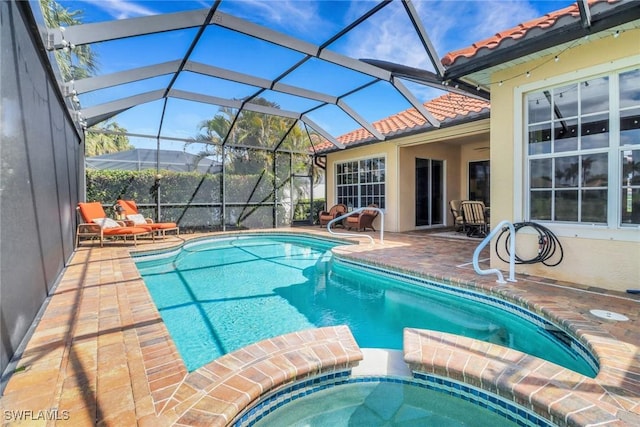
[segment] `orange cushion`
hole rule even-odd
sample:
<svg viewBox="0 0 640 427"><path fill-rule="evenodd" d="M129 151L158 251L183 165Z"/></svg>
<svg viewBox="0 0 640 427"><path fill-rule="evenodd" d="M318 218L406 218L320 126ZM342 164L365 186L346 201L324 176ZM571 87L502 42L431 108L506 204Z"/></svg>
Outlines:
<svg viewBox="0 0 640 427"><path fill-rule="evenodd" d="M147 233L151 230L141 227L121 227L118 228L103 229L103 235L127 235L142 234Z"/></svg>
<svg viewBox="0 0 640 427"><path fill-rule="evenodd" d="M169 229L176 228L177 224L172 222L168 222L166 223L151 223L146 225L150 226L153 229Z"/></svg>
<svg viewBox="0 0 640 427"><path fill-rule="evenodd" d="M79 209L84 222L87 223L91 223L95 219L102 218L106 218L107 216L100 202L90 202L88 203L78 203Z"/></svg>
<svg viewBox="0 0 640 427"><path fill-rule="evenodd" d="M120 199L116 202L124 209L125 215L131 215L138 214L138 209L136 204L135 201L131 200L122 200Z"/></svg>

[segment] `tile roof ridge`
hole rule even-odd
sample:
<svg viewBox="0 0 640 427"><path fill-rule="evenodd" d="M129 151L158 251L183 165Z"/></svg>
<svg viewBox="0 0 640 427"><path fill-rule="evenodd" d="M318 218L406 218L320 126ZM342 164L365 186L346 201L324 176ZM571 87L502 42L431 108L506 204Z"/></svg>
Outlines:
<svg viewBox="0 0 640 427"><path fill-rule="evenodd" d="M479 99L459 94L449 92L441 95L422 104L425 108L439 120L461 116L465 116L472 112L479 112L486 108L490 108L489 101ZM419 114L414 106L406 109L374 122L372 124L376 129L384 134L416 127L421 126L427 123L426 119ZM343 143L349 144L372 137L364 128L358 128L337 137L336 139ZM400 123L405 126L399 126Z"/></svg>
<svg viewBox="0 0 640 427"><path fill-rule="evenodd" d="M452 66L458 59L465 58L471 58L478 54L481 49L494 49L500 46L507 39L516 40L525 37L531 30L540 29L545 30L554 26L560 18L567 16L579 17L580 13L576 2L573 4L558 10L547 13L543 16L520 23L513 27L499 32L492 36L480 41L474 43L468 47L449 52L441 59L441 63L445 66ZM602 2L614 3L619 0L588 0L589 7Z"/></svg>

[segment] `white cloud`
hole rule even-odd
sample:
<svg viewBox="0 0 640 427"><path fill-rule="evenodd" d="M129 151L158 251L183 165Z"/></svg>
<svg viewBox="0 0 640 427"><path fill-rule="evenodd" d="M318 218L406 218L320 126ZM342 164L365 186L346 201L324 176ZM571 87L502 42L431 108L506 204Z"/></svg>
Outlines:
<svg viewBox="0 0 640 427"><path fill-rule="evenodd" d="M306 32L313 31L314 27L321 25L319 21L318 6L317 2L313 1L286 0L278 1L250 0L244 0L232 4L234 8L244 11L244 14L252 16L258 24L281 31L286 28L288 34L303 34Z"/></svg>
<svg viewBox="0 0 640 427"><path fill-rule="evenodd" d="M512 0L424 0L413 2L426 32L436 51L437 56L441 58L449 52L469 46L475 42L485 39L499 32L513 27L519 24L543 15L547 11L541 12L536 6L558 9L566 6L566 2L547 3L546 5L534 1ZM360 58L372 58L385 60L410 66L432 70L429 58L407 17L404 7L397 7L390 12L388 6L361 26L368 28L364 37L361 31L349 41L349 46L344 48L348 55Z"/></svg>
<svg viewBox="0 0 640 427"><path fill-rule="evenodd" d="M90 3L97 8L102 10L115 19L125 19L134 17L154 15L158 14L158 12L145 6L145 2L136 2L124 0L86 0L87 3Z"/></svg>
<svg viewBox="0 0 640 427"><path fill-rule="evenodd" d="M486 7L479 8L477 19L474 26L470 28L470 32L477 36L477 41L485 39L492 36L497 33L514 27L519 24L541 16L541 15L529 2L518 0L490 0L486 2Z"/></svg>
<svg viewBox="0 0 640 427"><path fill-rule="evenodd" d="M347 45L342 48L343 53L352 57L378 59L421 68L429 67L429 59L409 21L403 9L399 3L395 8L388 6L362 24L347 37Z"/></svg>

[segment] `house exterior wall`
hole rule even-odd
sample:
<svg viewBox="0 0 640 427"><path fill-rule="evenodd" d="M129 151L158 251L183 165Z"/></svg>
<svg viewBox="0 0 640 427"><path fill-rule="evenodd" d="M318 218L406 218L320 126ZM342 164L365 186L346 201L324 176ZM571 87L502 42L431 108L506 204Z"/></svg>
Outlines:
<svg viewBox="0 0 640 427"><path fill-rule="evenodd" d="M491 221L495 224L504 219L518 222L527 220L526 157L526 146L524 126L525 108L524 97L527 92L587 79L640 64L640 30L624 31L618 38L610 36L568 49L559 54L559 61L555 62L553 55L494 73L492 78L491 147ZM614 227L549 222L544 224L557 235L564 250L564 258L557 267L548 267L542 264L524 265L517 266L516 272L540 276L619 291L638 287L640 280L640 227ZM526 256L537 249L537 235L526 234L524 230L518 234L517 253ZM492 247L491 263L493 267L506 268L505 264L500 261ZM528 78L526 72L532 71Z"/></svg>
<svg viewBox="0 0 640 427"><path fill-rule="evenodd" d="M336 163L375 157L384 157L386 166L385 180L386 202L386 206L384 210L384 230L393 232L398 230L398 161L397 148L395 144L387 142L372 144L328 154L327 158L326 179L326 204L328 208L337 203L336 186ZM381 216L377 217L373 224L377 231L380 227Z"/></svg>
<svg viewBox="0 0 640 427"><path fill-rule="evenodd" d="M336 163L353 160L382 156L386 157L386 186L385 231L396 232L415 230L415 166L416 158L425 158L445 161L445 200L443 200L443 218L446 226L453 226L448 206L449 200L466 198L468 193L468 162L476 160L489 160L489 151L483 149L489 146L489 119L485 119L469 123L420 134L331 153L327 157L327 170L326 174L328 207L336 203ZM373 225L379 224L379 217Z"/></svg>

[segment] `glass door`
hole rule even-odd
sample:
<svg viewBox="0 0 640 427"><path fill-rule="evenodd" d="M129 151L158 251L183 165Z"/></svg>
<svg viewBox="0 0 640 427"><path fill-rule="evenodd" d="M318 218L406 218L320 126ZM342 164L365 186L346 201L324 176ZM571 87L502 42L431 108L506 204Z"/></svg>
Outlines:
<svg viewBox="0 0 640 427"><path fill-rule="evenodd" d="M469 162L469 171L468 175L469 179L469 195L468 199L474 201L483 201L487 208L490 204L490 175L489 160L483 161Z"/></svg>
<svg viewBox="0 0 640 427"><path fill-rule="evenodd" d="M416 192L416 201L415 210L416 214L415 223L416 227L439 225L443 225L444 183L443 177L444 173L444 162L440 160L426 159L416 158L415 172L416 178L415 184Z"/></svg>

